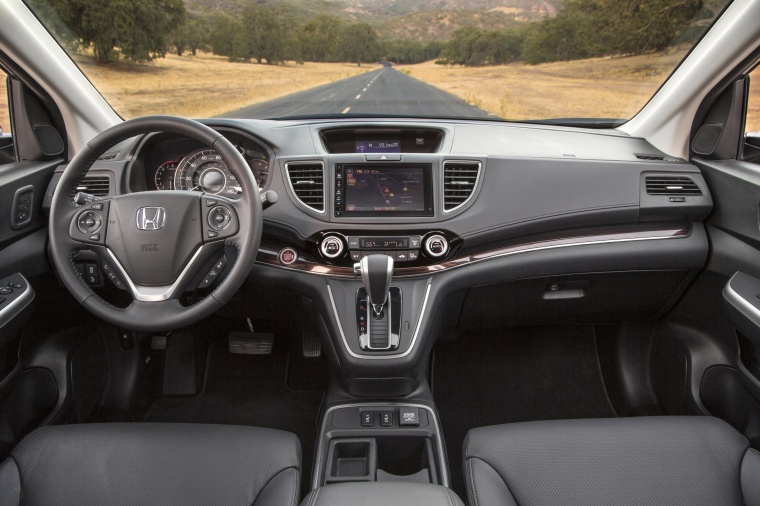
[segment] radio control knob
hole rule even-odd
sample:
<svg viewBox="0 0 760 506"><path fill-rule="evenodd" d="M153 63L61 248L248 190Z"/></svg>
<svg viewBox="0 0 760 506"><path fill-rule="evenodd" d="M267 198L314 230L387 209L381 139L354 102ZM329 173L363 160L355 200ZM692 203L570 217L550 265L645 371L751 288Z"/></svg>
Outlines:
<svg viewBox="0 0 760 506"><path fill-rule="evenodd" d="M322 241L320 245L320 251L323 256L330 259L334 259L339 257L343 254L344 250L344 244L342 240L338 236L330 235L325 237Z"/></svg>
<svg viewBox="0 0 760 506"><path fill-rule="evenodd" d="M429 237L425 240L424 247L425 251L429 256L437 258L443 256L447 253L449 248L446 238L438 234L434 234Z"/></svg>

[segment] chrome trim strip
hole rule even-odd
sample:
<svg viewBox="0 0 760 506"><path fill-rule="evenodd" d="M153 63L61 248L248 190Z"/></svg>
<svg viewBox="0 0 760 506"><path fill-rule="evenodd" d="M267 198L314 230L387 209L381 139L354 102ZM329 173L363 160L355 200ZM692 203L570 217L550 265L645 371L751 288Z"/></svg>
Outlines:
<svg viewBox="0 0 760 506"><path fill-rule="evenodd" d="M443 172L442 176L443 180L441 185L442 190L441 199L442 199L441 208L443 214L449 214L456 211L464 206L474 197L481 179L482 169L483 169L482 164L479 160L444 160L442 163ZM476 179L472 191L466 200L457 206L449 210L445 210L445 172L447 163L476 163L478 167Z"/></svg>
<svg viewBox="0 0 760 506"><path fill-rule="evenodd" d="M386 360L402 358L411 353L416 343L425 313L431 287L431 283L428 283L416 328L409 346L407 350L401 353L386 355L373 356L373 355L358 354L352 351L345 336L342 325L333 296L330 285L326 284L330 301L340 334L347 352L355 358L370 360Z"/></svg>
<svg viewBox="0 0 760 506"><path fill-rule="evenodd" d="M318 436L317 447L315 454L315 458L312 483L312 490L319 488L319 473L322 461L323 447L322 437L325 433L326 424L329 414L334 410L345 408L362 407L414 407L427 410L430 414L434 427L439 439L437 446L437 452L440 460L441 468L441 485L448 488L450 487L449 476L448 461L443 452L444 435L434 410L428 406L420 404L399 402L370 402L366 403L361 403L343 404L329 408L323 415Z"/></svg>
<svg viewBox="0 0 760 506"><path fill-rule="evenodd" d="M4 308L0 312L0 328L4 327L9 322L14 318L33 301L35 294L31 284L28 281L22 274L18 273L19 276L23 279L26 289L22 292L20 296L13 300Z"/></svg>
<svg viewBox="0 0 760 506"><path fill-rule="evenodd" d="M203 249L203 244L197 250L173 284L155 287L151 287L140 285L136 285L128 275L111 250L109 248L105 248L114 264L122 276L126 281L132 293L135 300L147 302L157 302L170 299L174 293L181 284Z"/></svg>
<svg viewBox="0 0 760 506"><path fill-rule="evenodd" d="M724 288L722 294L725 299L745 317L756 326L760 327L760 311L734 290L731 286L732 281L741 273L737 272L729 279Z"/></svg>
<svg viewBox="0 0 760 506"><path fill-rule="evenodd" d="M295 161L285 162L285 178L293 196L297 202L309 210L319 214L326 214L328 207L328 186L326 174L325 163L320 160L315 160L311 161L305 160L297 160ZM322 168L322 174L323 182L322 180L323 194L323 210L321 211L308 205L299 198L295 190L290 177L289 170L289 165L313 165L318 163Z"/></svg>
<svg viewBox="0 0 760 506"><path fill-rule="evenodd" d="M627 232L560 238L515 245L497 249L492 251L454 259L427 266L403 267L394 270L394 278L405 278L422 277L495 259L518 254L569 247L607 244L672 239L682 239L691 236L691 230L684 227L634 232ZM354 278L353 269L349 267L338 267L306 261L299 257L302 262L289 267L272 262L257 260L258 264L316 275L341 278Z"/></svg>

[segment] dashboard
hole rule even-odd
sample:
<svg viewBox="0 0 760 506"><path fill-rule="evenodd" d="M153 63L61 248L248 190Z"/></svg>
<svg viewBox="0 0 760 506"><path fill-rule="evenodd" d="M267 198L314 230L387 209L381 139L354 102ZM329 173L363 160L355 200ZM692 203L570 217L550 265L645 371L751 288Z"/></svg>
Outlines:
<svg viewBox="0 0 760 506"><path fill-rule="evenodd" d="M708 185L696 165L663 154L645 140L613 130L597 130L470 120L356 119L282 120L213 119L204 122L227 137L243 154L262 191L277 193L276 202L263 211L263 232L256 265L250 275L253 297L267 293L260 307L270 304L274 292L259 287L287 288L283 304L307 299L322 319L342 365L358 378L367 373L359 364L370 361L375 372L386 358L416 363L426 351L427 336L507 325L543 324L547 321L610 323L652 318L677 300L703 266L709 250L703 222L713 209ZM86 177L109 179L109 197L132 192L194 190L232 197L239 195L238 185L216 154L195 141L169 134L154 134L126 142L112 159L97 161ZM377 252L394 258L393 285L400 291L398 330L392 348L375 349L361 342L360 281L355 278L355 263ZM204 296L224 274L224 261L213 264L192 283ZM256 305L246 304L240 311L253 311ZM405 392L414 385L394 386Z"/></svg>

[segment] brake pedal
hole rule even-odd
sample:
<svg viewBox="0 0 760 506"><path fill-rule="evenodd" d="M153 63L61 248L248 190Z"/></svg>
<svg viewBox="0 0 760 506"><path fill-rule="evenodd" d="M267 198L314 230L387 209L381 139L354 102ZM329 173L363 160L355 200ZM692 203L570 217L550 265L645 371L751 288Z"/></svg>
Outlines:
<svg viewBox="0 0 760 506"><path fill-rule="evenodd" d="M229 334L228 343L230 353L237 354L262 355L268 355L272 353L274 335L267 333L256 333L234 332Z"/></svg>
<svg viewBox="0 0 760 506"><path fill-rule="evenodd" d="M303 356L307 358L317 358L321 356L322 351L320 342L316 334L309 328L304 328L303 333L303 340L302 344L303 352Z"/></svg>

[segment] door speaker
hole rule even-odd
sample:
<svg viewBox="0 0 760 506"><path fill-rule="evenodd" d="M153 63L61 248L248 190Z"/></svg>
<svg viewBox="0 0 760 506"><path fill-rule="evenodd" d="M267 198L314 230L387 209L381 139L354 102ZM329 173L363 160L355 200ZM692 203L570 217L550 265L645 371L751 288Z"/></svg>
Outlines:
<svg viewBox="0 0 760 506"><path fill-rule="evenodd" d="M715 123L711 124L705 124L700 128L695 137L692 144L692 148L695 153L702 155L710 155L715 151L723 129L723 125Z"/></svg>

